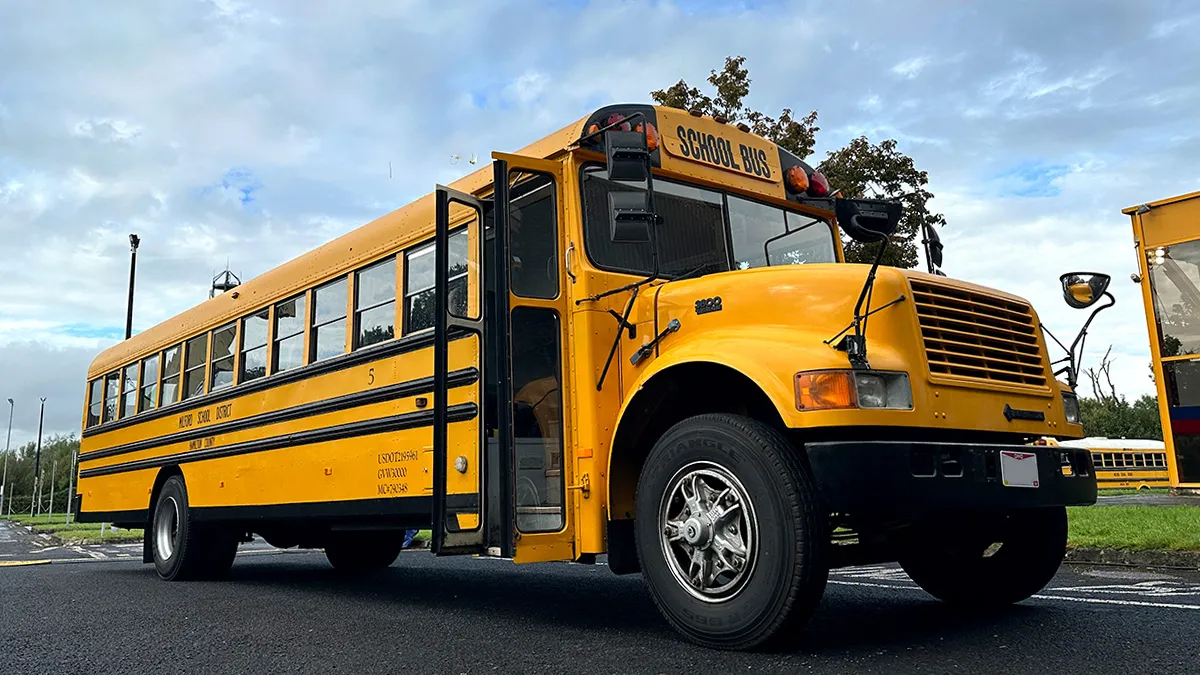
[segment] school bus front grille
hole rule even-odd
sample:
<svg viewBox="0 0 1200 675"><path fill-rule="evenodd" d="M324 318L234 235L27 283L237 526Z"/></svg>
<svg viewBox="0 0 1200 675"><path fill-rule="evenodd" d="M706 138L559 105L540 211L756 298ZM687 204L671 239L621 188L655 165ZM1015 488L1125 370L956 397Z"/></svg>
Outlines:
<svg viewBox="0 0 1200 675"><path fill-rule="evenodd" d="M1022 386L1046 387L1047 377L1038 339L1038 328L1029 306L1020 302L937 284L913 280L910 284L931 374L951 376L973 380Z"/></svg>

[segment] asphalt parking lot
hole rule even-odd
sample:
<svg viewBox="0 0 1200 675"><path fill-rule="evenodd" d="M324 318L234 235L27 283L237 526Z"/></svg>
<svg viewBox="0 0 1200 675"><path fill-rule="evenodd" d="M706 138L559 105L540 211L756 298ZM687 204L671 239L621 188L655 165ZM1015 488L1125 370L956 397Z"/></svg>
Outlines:
<svg viewBox="0 0 1200 675"><path fill-rule="evenodd" d="M835 571L822 608L790 652L751 654L708 651L683 642L662 622L638 576L615 577L603 565L549 564L518 567L506 561L469 558L438 559L425 552L405 552L391 568L370 578L344 579L334 574L320 553L264 549L240 553L230 581L165 584L130 550L103 558L76 556L42 564L16 566L11 555L0 569L0 673L254 672L439 673L529 672L666 673L798 672L833 673L1196 673L1200 667L1200 573L1068 566L1040 596L996 616L968 616L933 601L890 565Z"/></svg>

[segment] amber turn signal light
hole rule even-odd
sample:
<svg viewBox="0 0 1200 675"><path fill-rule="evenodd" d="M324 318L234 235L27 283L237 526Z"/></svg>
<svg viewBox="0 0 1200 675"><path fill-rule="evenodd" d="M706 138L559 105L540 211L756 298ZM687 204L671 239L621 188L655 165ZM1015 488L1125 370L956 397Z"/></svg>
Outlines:
<svg viewBox="0 0 1200 675"><path fill-rule="evenodd" d="M840 370L836 371L815 371L798 373L795 380L796 402L798 410L840 409L857 407L855 384L852 379L853 375L850 371Z"/></svg>
<svg viewBox="0 0 1200 675"><path fill-rule="evenodd" d="M785 173L786 182L788 190L795 194L800 194L804 193L808 190L810 185L809 178L802 166L794 165L787 169Z"/></svg>

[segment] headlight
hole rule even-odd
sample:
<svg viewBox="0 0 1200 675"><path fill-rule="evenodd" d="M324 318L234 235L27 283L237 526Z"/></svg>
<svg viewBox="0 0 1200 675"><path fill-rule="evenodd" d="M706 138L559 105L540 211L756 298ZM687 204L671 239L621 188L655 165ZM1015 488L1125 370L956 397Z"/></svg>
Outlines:
<svg viewBox="0 0 1200 675"><path fill-rule="evenodd" d="M1062 392L1062 397L1064 412L1067 423L1076 424L1080 424L1080 410L1077 396L1073 393L1066 392Z"/></svg>
<svg viewBox="0 0 1200 675"><path fill-rule="evenodd" d="M913 405L910 385L907 373L893 372L836 370L797 373L795 382L797 410L819 410L857 408L912 409Z"/></svg>

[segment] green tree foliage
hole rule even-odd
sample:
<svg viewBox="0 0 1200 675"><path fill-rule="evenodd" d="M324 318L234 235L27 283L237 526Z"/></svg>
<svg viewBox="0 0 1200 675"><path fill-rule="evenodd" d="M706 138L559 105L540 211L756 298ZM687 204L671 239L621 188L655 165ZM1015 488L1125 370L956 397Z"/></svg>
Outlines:
<svg viewBox="0 0 1200 675"><path fill-rule="evenodd" d="M73 435L43 438L40 466L40 478L43 484L40 491L43 512L49 511L53 491L54 513L64 512L68 502L68 489L72 468L72 456L79 450L79 440ZM8 484L5 489L3 513L9 513L9 500L11 495L13 512L29 513L32 502L37 442L31 442L14 449L8 456L7 471ZM5 463L0 457L0 468Z"/></svg>
<svg viewBox="0 0 1200 675"><path fill-rule="evenodd" d="M843 196L897 199L904 204L902 220L883 259L885 265L912 268L918 264L919 235L924 225L944 226L944 215L930 211L928 204L934 195L927 190L928 174L916 168L912 159L900 151L895 140L889 139L873 144L866 136L860 136L841 149L828 152L816 167L829 179L832 188ZM731 122L747 123L752 132L768 139L804 160L813 153L818 126L816 110L798 119L790 108L785 108L776 118L746 107L743 102L750 89L751 79L743 56L729 56L721 71L712 70L708 79L716 95L710 96L681 80L668 88L651 92L651 97L660 105L693 110ZM874 260L878 244L865 245L849 240L843 240L847 261L868 263Z"/></svg>

